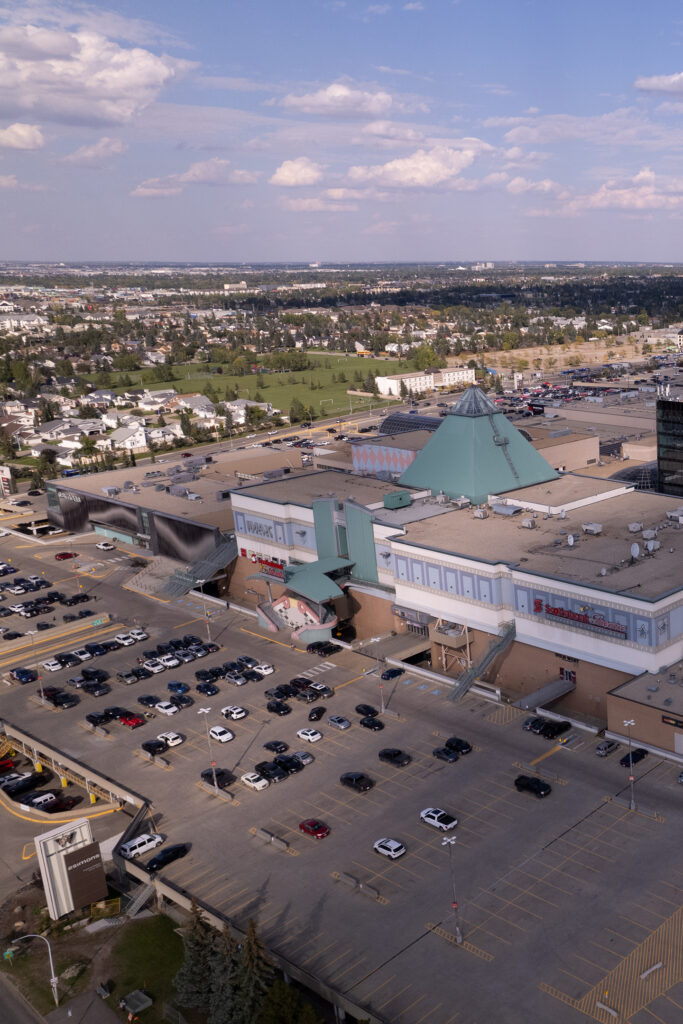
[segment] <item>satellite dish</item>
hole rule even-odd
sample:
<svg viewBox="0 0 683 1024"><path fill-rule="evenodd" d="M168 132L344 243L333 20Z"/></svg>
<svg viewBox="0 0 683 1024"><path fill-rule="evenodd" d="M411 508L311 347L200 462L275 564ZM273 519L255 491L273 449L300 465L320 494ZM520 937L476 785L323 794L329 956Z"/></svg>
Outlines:
<svg viewBox="0 0 683 1024"><path fill-rule="evenodd" d="M575 540L573 534L569 534L567 538L567 542L570 547L573 547Z"/></svg>
<svg viewBox="0 0 683 1024"><path fill-rule="evenodd" d="M632 559L637 559L640 554L640 547L638 543L632 543L630 551Z"/></svg>
<svg viewBox="0 0 683 1024"><path fill-rule="evenodd" d="M604 577L607 573L607 570L604 566L600 571L600 575Z"/></svg>
<svg viewBox="0 0 683 1024"><path fill-rule="evenodd" d="M655 547L655 542L652 540L648 540L646 544L647 549L651 554Z"/></svg>

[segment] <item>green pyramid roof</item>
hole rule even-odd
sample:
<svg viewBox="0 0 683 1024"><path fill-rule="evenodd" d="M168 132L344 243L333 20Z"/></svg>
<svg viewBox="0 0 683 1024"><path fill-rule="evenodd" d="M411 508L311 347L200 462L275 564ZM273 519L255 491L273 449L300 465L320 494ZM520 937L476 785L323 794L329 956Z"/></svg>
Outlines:
<svg viewBox="0 0 683 1024"><path fill-rule="evenodd" d="M469 388L452 408L427 444L401 476L399 482L405 486L428 488L434 493L443 492L451 498L465 496L474 504L486 501L489 496L555 479L559 475L525 438L478 388L473 386Z"/></svg>

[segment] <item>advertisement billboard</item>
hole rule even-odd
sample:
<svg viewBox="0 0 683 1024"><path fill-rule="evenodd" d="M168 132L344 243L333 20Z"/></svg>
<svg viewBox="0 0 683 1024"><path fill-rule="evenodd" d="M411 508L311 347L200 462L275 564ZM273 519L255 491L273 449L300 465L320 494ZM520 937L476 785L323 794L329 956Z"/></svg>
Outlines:
<svg viewBox="0 0 683 1024"><path fill-rule="evenodd" d="M98 842L92 842L87 845L68 852L64 854L64 863L71 893L74 909L78 909L106 898L108 891L104 868Z"/></svg>

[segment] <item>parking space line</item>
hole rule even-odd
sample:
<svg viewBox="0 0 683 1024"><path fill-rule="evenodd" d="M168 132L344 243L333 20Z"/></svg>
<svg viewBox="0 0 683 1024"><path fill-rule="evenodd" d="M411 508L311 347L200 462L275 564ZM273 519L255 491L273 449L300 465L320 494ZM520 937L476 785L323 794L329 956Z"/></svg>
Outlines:
<svg viewBox="0 0 683 1024"><path fill-rule="evenodd" d="M305 966L317 957L319 957L337 945L337 941L334 940L326 946L320 948L315 950L311 955L302 961L300 961L301 967Z"/></svg>
<svg viewBox="0 0 683 1024"><path fill-rule="evenodd" d="M394 994L383 1003L378 1006L378 1010L382 1010L388 1005L411 988L412 988L412 985L407 985Z"/></svg>
<svg viewBox="0 0 683 1024"><path fill-rule="evenodd" d="M393 974L391 977L383 981L378 985L374 988L364 993L363 997L362 997L365 1002L369 1002L374 994L393 982L397 976Z"/></svg>
<svg viewBox="0 0 683 1024"><path fill-rule="evenodd" d="M512 941L485 927L483 924L471 924L467 930L468 934L471 936L478 932L482 932L490 936L497 941L501 942L506 945L513 945Z"/></svg>
<svg viewBox="0 0 683 1024"><path fill-rule="evenodd" d="M605 926L604 930L630 943L634 946L638 945L638 940L636 940L607 926Z"/></svg>
<svg viewBox="0 0 683 1024"><path fill-rule="evenodd" d="M601 949L607 952L620 961L624 958L622 955L617 953L616 951L597 942L593 940L589 940L589 944Z"/></svg>
<svg viewBox="0 0 683 1024"><path fill-rule="evenodd" d="M661 914L655 911L651 907L646 907L637 903L632 904L639 909L654 916L659 918L660 920L664 920L669 916L666 914Z"/></svg>
<svg viewBox="0 0 683 1024"><path fill-rule="evenodd" d="M564 968L560 967L559 971L580 982L584 987L590 988L592 983L585 979Z"/></svg>
<svg viewBox="0 0 683 1024"><path fill-rule="evenodd" d="M366 962L366 957L361 957L361 958L351 963L340 973L334 973L328 977L329 982L333 984L338 985L342 978L352 970L358 967Z"/></svg>
<svg viewBox="0 0 683 1024"><path fill-rule="evenodd" d="M415 1024L421 1024L429 1017L442 1007L443 1003L437 1004L416 1021Z"/></svg>
<svg viewBox="0 0 683 1024"><path fill-rule="evenodd" d="M398 1014L398 1019L406 1014L426 998L425 993L417 997L414 1001L407 1006L402 1009ZM415 1024L419 1024L419 1022L415 1022ZM425 1018L420 1018L421 1021ZM431 1013L432 1011L428 1011Z"/></svg>
<svg viewBox="0 0 683 1024"><path fill-rule="evenodd" d="M543 920L542 916L524 908L518 902L507 900L498 893L485 890L488 895L505 903L512 908L528 914L538 920Z"/></svg>

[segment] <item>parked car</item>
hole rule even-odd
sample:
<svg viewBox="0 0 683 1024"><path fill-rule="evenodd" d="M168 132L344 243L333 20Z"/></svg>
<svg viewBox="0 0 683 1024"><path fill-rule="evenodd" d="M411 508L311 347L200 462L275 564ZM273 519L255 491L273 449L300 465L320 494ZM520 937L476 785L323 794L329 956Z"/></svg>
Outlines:
<svg viewBox="0 0 683 1024"><path fill-rule="evenodd" d="M374 731L380 731L384 729L384 724L378 717L365 717L360 719L359 723L361 727Z"/></svg>
<svg viewBox="0 0 683 1024"><path fill-rule="evenodd" d="M269 780L256 772L252 772L242 775L240 781L247 787L256 791L260 791L269 787Z"/></svg>
<svg viewBox="0 0 683 1024"><path fill-rule="evenodd" d="M321 839L330 835L330 827L325 823L316 818L304 819L299 824L299 830L306 835L312 836L317 839Z"/></svg>
<svg viewBox="0 0 683 1024"><path fill-rule="evenodd" d="M141 745L142 750L153 756L157 756L164 753L169 748L165 741L158 739L151 740L144 741Z"/></svg>
<svg viewBox="0 0 683 1024"><path fill-rule="evenodd" d="M628 751L620 760L620 765L624 767L631 767L639 762L648 756L649 751L644 748L634 748L629 755Z"/></svg>
<svg viewBox="0 0 683 1024"><path fill-rule="evenodd" d="M542 798L548 795L553 791L551 785L540 778L532 776L520 775L515 780L514 784L517 790L521 792L528 792L534 795L538 798Z"/></svg>
<svg viewBox="0 0 683 1024"><path fill-rule="evenodd" d="M441 747L433 750L433 756L435 759L443 761L447 763L455 763L460 758L456 751L450 749L447 747Z"/></svg>
<svg viewBox="0 0 683 1024"><path fill-rule="evenodd" d="M615 741L606 739L600 742L596 748L595 754L600 757L606 757L621 747L619 743Z"/></svg>
<svg viewBox="0 0 683 1024"><path fill-rule="evenodd" d="M406 852L406 846L397 839L387 838L383 838L376 841L373 845L374 851L381 855L393 860L402 857Z"/></svg>
<svg viewBox="0 0 683 1024"><path fill-rule="evenodd" d="M280 700L269 700L266 706L267 711L280 717L288 715L291 713L291 707L287 704Z"/></svg>
<svg viewBox="0 0 683 1024"><path fill-rule="evenodd" d="M426 808L420 812L420 819L423 823L428 824L441 831L448 831L456 827L458 823L458 819L444 810L439 808Z"/></svg>
<svg viewBox="0 0 683 1024"><path fill-rule="evenodd" d="M398 748L385 748L379 751L378 756L379 760L397 767L404 767L411 763L412 759L409 754Z"/></svg>
<svg viewBox="0 0 683 1024"><path fill-rule="evenodd" d="M467 754L472 751L472 746L468 741L455 737L451 737L446 740L444 746L448 749L454 751L459 755Z"/></svg>
<svg viewBox="0 0 683 1024"><path fill-rule="evenodd" d="M311 709L308 714L308 720L311 722L318 722L324 716L325 712L325 708L320 706Z"/></svg>
<svg viewBox="0 0 683 1024"><path fill-rule="evenodd" d="M212 739L220 743L225 743L234 739L234 733L220 725L212 727L209 731L209 734Z"/></svg>
<svg viewBox="0 0 683 1024"><path fill-rule="evenodd" d="M265 778L271 783L278 783L288 778L287 773L273 762L264 761L255 764L255 772Z"/></svg>
<svg viewBox="0 0 683 1024"><path fill-rule="evenodd" d="M157 854L147 863L146 867L149 872L153 873L160 870L176 860L183 857L188 853L190 848L188 844L175 844L164 849Z"/></svg>
<svg viewBox="0 0 683 1024"><path fill-rule="evenodd" d="M404 674L404 670L399 668L389 668L384 670L381 674L381 680L389 680L397 678Z"/></svg>
<svg viewBox="0 0 683 1024"><path fill-rule="evenodd" d="M357 772L348 772L342 774L339 779L340 784L357 792L366 792L373 788L374 784L373 780L363 773Z"/></svg>
<svg viewBox="0 0 683 1024"><path fill-rule="evenodd" d="M264 743L264 749L277 754L283 753L289 749L288 744L280 740L271 740Z"/></svg>
<svg viewBox="0 0 683 1024"><path fill-rule="evenodd" d="M334 728L342 731L350 728L351 724L349 720L339 715L330 715L327 719L327 723Z"/></svg>
<svg viewBox="0 0 683 1024"><path fill-rule="evenodd" d="M318 730L310 728L302 728L297 733L297 737L302 740L309 743L314 743L319 741L322 739L322 735Z"/></svg>

